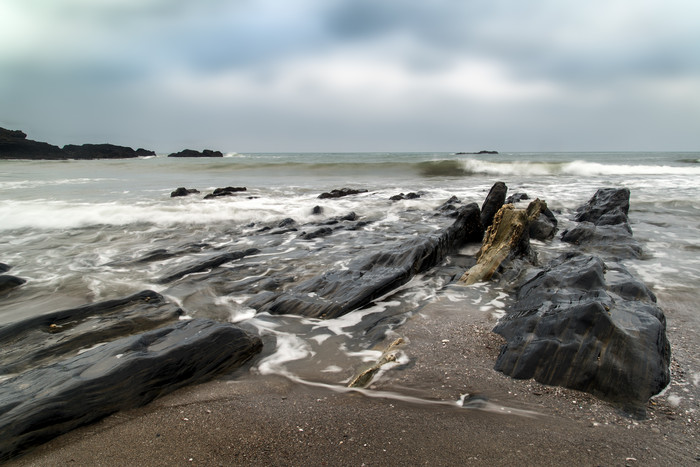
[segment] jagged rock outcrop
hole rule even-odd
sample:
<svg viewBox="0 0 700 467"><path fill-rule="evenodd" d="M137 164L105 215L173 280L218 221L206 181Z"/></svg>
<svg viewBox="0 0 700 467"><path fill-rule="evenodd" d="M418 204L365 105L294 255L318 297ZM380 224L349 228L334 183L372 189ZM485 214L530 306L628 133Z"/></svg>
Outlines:
<svg viewBox="0 0 700 467"><path fill-rule="evenodd" d="M505 202L507 191L507 186L502 182L496 182L490 190L481 208L481 221L484 229L487 229L491 224L495 215L501 208Z"/></svg>
<svg viewBox="0 0 700 467"><path fill-rule="evenodd" d="M202 152L190 149L186 149L179 152L170 154L166 157L171 157L175 158L180 157L180 158L185 157L223 157L223 153L221 151L217 151L206 149L205 148Z"/></svg>
<svg viewBox="0 0 700 467"><path fill-rule="evenodd" d="M573 244L578 245L582 251L595 251L599 253L604 253L614 258L640 258L643 253L641 246L633 237L628 218L630 191L626 188L617 189L613 188L599 189L592 198L584 205L577 209L574 219L578 224L562 233L562 241Z"/></svg>
<svg viewBox="0 0 700 467"><path fill-rule="evenodd" d="M406 193L408 194L401 193L397 195L390 197L390 200L393 201L409 200L416 199L420 198L422 196L418 193L412 192Z"/></svg>
<svg viewBox="0 0 700 467"><path fill-rule="evenodd" d="M561 386L588 392L604 399L620 403L631 413L641 415L648 399L662 390L669 382L670 346L665 334L666 323L663 312L657 307L654 295L622 266L615 263L604 263L599 257L578 253L569 253L557 259L533 278L518 287L513 305L493 330L507 340L498 358L495 368L512 377L522 379L533 378L540 383Z"/></svg>
<svg viewBox="0 0 700 467"><path fill-rule="evenodd" d="M491 226L487 229L482 246L477 256L477 264L471 268L460 278L458 282L468 285L481 281L490 279L506 261L516 256L528 254L529 250L529 226L546 208L546 202L537 199L530 204L526 210L516 208L511 204L503 205L494 218Z"/></svg>
<svg viewBox="0 0 700 467"><path fill-rule="evenodd" d="M325 192L318 196L319 199L332 199L337 198L364 193L365 193L369 190L363 189L359 189L343 188L341 189L334 189L329 192Z"/></svg>
<svg viewBox="0 0 700 467"><path fill-rule="evenodd" d="M6 325L0 326L0 346L3 350L0 354L0 375L20 372L37 365L55 361L95 345L126 336L150 330L177 320L183 313L180 308L165 301L160 294L148 290L124 298L105 301L74 308L47 313Z"/></svg>
<svg viewBox="0 0 700 467"><path fill-rule="evenodd" d="M435 234L405 242L388 251L380 251L355 260L348 264L347 269L330 271L305 281L281 293L271 292L262 292L248 300L247 305L261 312L268 312L272 314L293 314L321 318L334 318L362 307L409 281L413 276L434 266L444 259L447 254L467 243L480 241L483 236L479 206L473 203L461 208L459 216L451 226Z"/></svg>
<svg viewBox="0 0 700 467"><path fill-rule="evenodd" d="M235 326L201 319L179 322L144 334L123 338L92 349L62 361L30 370L0 384L0 460L5 460L30 446L43 442L77 427L97 420L117 411L140 406L185 385L203 382L218 374L240 366L261 350L262 344L259 338L250 335Z"/></svg>

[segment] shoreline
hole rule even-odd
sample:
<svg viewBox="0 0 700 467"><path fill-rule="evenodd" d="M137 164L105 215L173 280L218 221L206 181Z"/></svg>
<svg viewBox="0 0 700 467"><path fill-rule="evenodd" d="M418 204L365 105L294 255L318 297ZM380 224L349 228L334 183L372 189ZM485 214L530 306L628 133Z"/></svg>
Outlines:
<svg viewBox="0 0 700 467"><path fill-rule="evenodd" d="M455 465L527 465L688 465L699 460L697 418L699 392L687 370L695 364L688 332L674 321L684 310L664 309L671 324L668 335L673 344L672 381L668 389L648 402L646 420L633 420L608 403L580 391L542 385L531 380L514 380L492 369L502 339L491 331L496 318L474 310L468 312L444 296L423 308L395 332L407 341L403 350L412 362L401 369L390 370L370 388L435 401L456 401L462 393L478 394L476 401L487 399L488 404L480 409L363 396L361 391L339 392L294 382L282 376L263 376L240 371L232 377L182 389L138 409L117 413L99 422L76 429L8 462L12 466L83 465ZM507 404L518 411L536 412L535 416L509 415ZM671 396L687 389L679 401Z"/></svg>

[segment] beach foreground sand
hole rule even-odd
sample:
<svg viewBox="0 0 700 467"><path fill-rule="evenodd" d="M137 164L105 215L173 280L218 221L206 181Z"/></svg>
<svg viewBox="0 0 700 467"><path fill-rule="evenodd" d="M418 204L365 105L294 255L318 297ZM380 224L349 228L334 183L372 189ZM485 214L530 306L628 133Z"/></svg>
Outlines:
<svg viewBox="0 0 700 467"><path fill-rule="evenodd" d="M407 341L403 348L411 363L402 369L387 372L368 393L339 391L297 383L281 376L265 376L246 373L177 391L144 407L112 415L98 423L80 428L38 447L8 464L17 466L106 465L442 465L695 465L700 457L698 437L698 386L689 373L698 364L691 345L695 340L694 331L671 325L668 334L674 348L671 388L648 403L646 420L634 420L609 404L584 393L511 379L493 370L501 339L490 331L496 318L465 309L462 304L442 299L428 306L396 331ZM459 408L456 402L466 392L473 398L474 409ZM418 398L413 402L394 398L394 394ZM673 323L674 311L666 309L667 315ZM386 397L369 396L385 393Z"/></svg>

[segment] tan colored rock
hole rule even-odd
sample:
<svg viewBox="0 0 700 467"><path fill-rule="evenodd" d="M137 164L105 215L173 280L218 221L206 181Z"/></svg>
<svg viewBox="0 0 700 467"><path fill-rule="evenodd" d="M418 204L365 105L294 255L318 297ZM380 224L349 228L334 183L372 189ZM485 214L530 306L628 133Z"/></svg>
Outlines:
<svg viewBox="0 0 700 467"><path fill-rule="evenodd" d="M463 284L468 285L481 281L489 280L503 263L514 256L526 252L529 245L528 229L530 224L548 207L544 201L537 199L530 203L527 209L516 209L513 204L504 204L494 217L492 225L487 230L480 250L477 256L477 264L468 270L458 281Z"/></svg>
<svg viewBox="0 0 700 467"><path fill-rule="evenodd" d="M384 351L381 357L375 364L358 374L347 386L351 388L362 388L368 386L375 374L385 365L397 361L397 348L404 343L403 338L398 338L390 344Z"/></svg>

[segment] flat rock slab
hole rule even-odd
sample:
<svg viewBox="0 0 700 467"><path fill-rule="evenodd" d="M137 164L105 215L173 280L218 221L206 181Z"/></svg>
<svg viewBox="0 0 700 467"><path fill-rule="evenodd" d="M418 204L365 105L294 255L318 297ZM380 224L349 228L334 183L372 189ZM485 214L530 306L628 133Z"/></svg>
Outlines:
<svg viewBox="0 0 700 467"><path fill-rule="evenodd" d="M246 304L262 312L268 312L272 314L292 314L320 318L334 318L360 308L409 281L414 275L437 265L450 252L469 242L479 242L483 236L479 206L473 203L460 209L460 214L451 226L435 234L404 243L391 250L378 252L353 261L343 270L333 270L312 278L282 293L265 292L255 295Z"/></svg>
<svg viewBox="0 0 700 467"><path fill-rule="evenodd" d="M634 414L644 414L644 406L650 397L660 392L669 382L670 346L665 334L666 324L664 314L656 305L654 295L622 266L614 263L606 264L596 256L572 253L562 256L554 261L544 270L518 288L514 304L493 330L507 340L497 360L496 369L514 378L523 379L533 378L543 384L562 386L591 393L603 399L621 403L625 409Z"/></svg>
<svg viewBox="0 0 700 467"><path fill-rule="evenodd" d="M148 290L123 298L95 303L76 308L62 310L44 314L6 325L0 327L0 375L20 372L37 365L55 361L94 345L156 328L177 320L184 312L176 305L166 302L160 294Z"/></svg>
<svg viewBox="0 0 700 467"><path fill-rule="evenodd" d="M64 433L74 428L97 420L117 411L137 407L185 385L203 382L222 372L238 367L261 350L262 344L259 338L250 335L235 326L202 319L184 321L146 333L117 340L60 362L31 370L0 384L0 460L7 459L24 449Z"/></svg>

